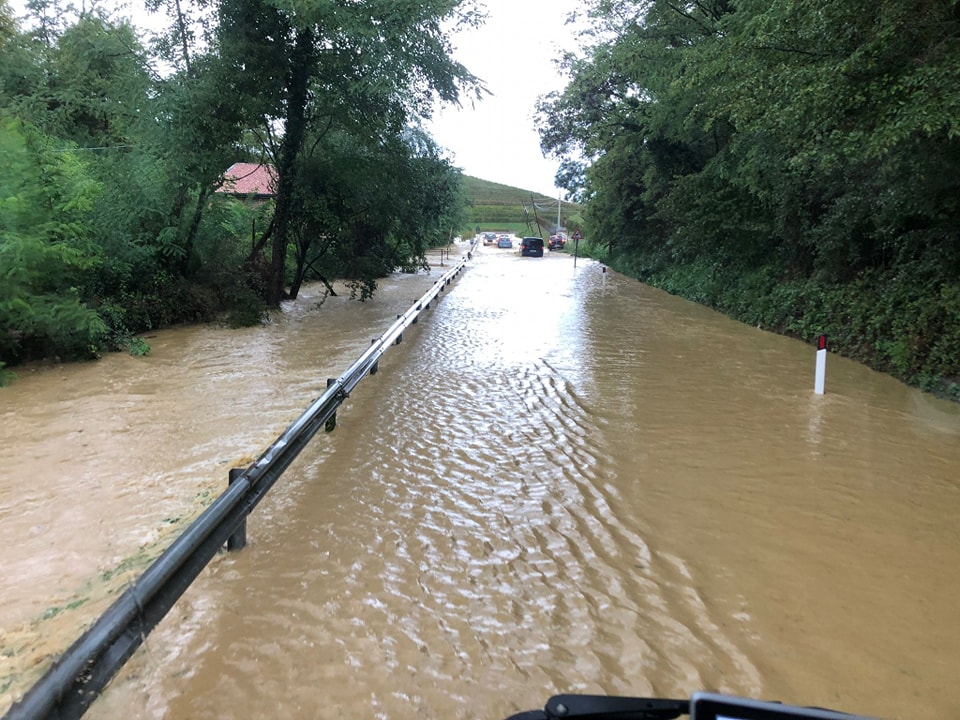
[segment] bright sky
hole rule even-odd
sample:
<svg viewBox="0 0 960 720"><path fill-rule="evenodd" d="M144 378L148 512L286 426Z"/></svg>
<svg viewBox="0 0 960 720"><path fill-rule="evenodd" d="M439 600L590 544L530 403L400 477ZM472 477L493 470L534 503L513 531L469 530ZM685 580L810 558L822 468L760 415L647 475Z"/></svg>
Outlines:
<svg viewBox="0 0 960 720"><path fill-rule="evenodd" d="M566 85L552 61L561 51L577 49L578 37L574 26L564 25L567 15L582 4L577 0L481 0L489 17L483 27L455 37L455 58L483 81L492 93L473 107L443 108L427 126L438 143L449 151L452 161L468 175L553 196L559 194L553 180L560 163L543 158L534 124L536 98L549 91L561 89Z"/></svg>

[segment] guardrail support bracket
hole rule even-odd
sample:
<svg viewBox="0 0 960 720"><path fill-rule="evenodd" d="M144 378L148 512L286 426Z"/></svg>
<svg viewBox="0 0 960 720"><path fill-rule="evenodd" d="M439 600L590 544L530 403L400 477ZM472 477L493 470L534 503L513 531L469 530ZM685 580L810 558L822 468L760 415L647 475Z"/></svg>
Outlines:
<svg viewBox="0 0 960 720"><path fill-rule="evenodd" d="M378 372L379 368L379 359L371 365L369 372L370 375L374 375ZM371 339L371 345L375 345L380 339Z"/></svg>
<svg viewBox="0 0 960 720"><path fill-rule="evenodd" d="M227 543L227 551L233 551L240 550L244 548L246 544L246 516L237 528L228 538ZM242 474L246 468L231 468L229 471L228 485L232 485Z"/></svg>
<svg viewBox="0 0 960 720"><path fill-rule="evenodd" d="M337 415L336 410L325 423L325 432L329 433L333 431L336 427L337 423ZM326 386L328 388L336 382L336 379L332 379L328 378Z"/></svg>

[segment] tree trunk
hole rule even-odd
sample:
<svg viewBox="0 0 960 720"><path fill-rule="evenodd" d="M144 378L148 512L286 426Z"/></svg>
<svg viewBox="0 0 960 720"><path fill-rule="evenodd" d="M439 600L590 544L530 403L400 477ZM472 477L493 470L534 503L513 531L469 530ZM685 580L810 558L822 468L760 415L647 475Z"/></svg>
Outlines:
<svg viewBox="0 0 960 720"><path fill-rule="evenodd" d="M309 81L315 61L314 33L311 27L298 30L294 48L290 61L290 72L288 78L288 99L284 138L281 145L277 170L277 190L273 228L272 251L266 295L268 305L278 307L283 297L285 263L293 211L294 172L297 160L303 146L306 127L306 111Z"/></svg>
<svg viewBox="0 0 960 720"><path fill-rule="evenodd" d="M196 205L185 240L184 247L184 252L182 260L182 268L183 272L187 272L193 257L196 240L209 192L208 187L201 187L199 191Z"/></svg>
<svg viewBox="0 0 960 720"><path fill-rule="evenodd" d="M293 300L296 299L305 276L307 265L307 260L306 255L310 244L304 245L304 241L302 237L295 243L295 262L294 277L289 290L289 298Z"/></svg>

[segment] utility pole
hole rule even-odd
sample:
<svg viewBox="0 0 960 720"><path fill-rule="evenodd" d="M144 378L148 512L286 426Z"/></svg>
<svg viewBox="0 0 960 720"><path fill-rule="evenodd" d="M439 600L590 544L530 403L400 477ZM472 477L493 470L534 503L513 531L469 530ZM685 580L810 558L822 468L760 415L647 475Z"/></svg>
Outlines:
<svg viewBox="0 0 960 720"><path fill-rule="evenodd" d="M558 207L556 228L556 232L559 236L561 224L561 204L562 190L558 190Z"/></svg>
<svg viewBox="0 0 960 720"><path fill-rule="evenodd" d="M537 212L536 204L534 200L532 193L531 195L531 203L533 207L535 220L537 225L538 231L538 235L542 238L543 236L542 229Z"/></svg>

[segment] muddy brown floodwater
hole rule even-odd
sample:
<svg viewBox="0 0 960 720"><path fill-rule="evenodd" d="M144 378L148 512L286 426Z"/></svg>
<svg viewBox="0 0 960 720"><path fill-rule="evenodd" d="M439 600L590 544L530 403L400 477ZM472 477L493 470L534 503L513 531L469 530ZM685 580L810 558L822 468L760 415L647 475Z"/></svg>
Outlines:
<svg viewBox="0 0 960 720"><path fill-rule="evenodd" d="M814 348L746 326L565 253L522 259L515 250L483 248L439 301L341 407L337 431L316 437L249 519L247 549L217 556L87 714L91 718L501 718L516 710L540 707L555 692L685 696L702 688L892 718L960 717L960 570L960 410L842 358L828 358L825 396L813 394ZM422 275L390 278L371 304L321 296L314 287L265 327L237 331L210 326L157 332L147 358L114 355L94 364L36 369L0 392L0 540L4 548L0 581L0 712L226 484L227 469L251 461L433 281Z"/></svg>

